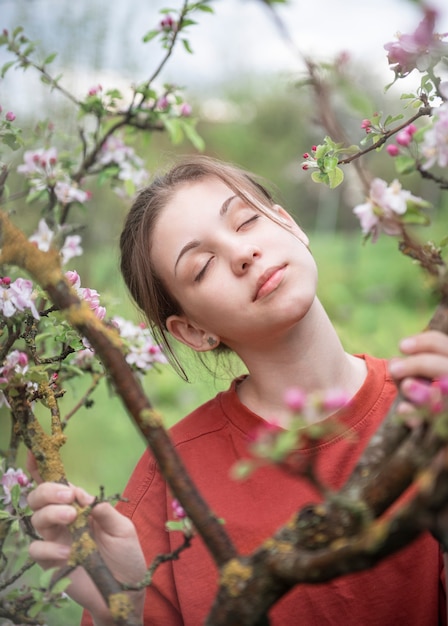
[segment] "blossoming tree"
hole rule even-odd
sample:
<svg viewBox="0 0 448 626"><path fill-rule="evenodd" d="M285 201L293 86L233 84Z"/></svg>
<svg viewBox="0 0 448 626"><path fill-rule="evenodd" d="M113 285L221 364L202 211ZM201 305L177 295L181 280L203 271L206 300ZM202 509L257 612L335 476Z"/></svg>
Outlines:
<svg viewBox="0 0 448 626"><path fill-rule="evenodd" d="M0 35L0 43L13 57L2 69L4 75L11 67L34 68L51 87L63 94L90 124L80 125L78 149L65 154L56 148L51 128L47 128L38 146L28 147L12 111L0 112L0 138L9 150L25 149L18 171L24 182L23 200L40 206L43 216L35 233L23 233L7 213L9 165L3 162L0 175L1 309L0 400L11 416L11 436L2 454L0 526L1 617L17 624L42 624L42 610L61 601L69 570L81 564L89 573L112 610L116 624L138 625L122 586L107 569L88 530L89 508L80 508L72 529L73 547L68 570L49 573L44 587L17 590L16 583L32 564L19 565L9 557L11 546L20 549L33 534L25 499L31 481L17 464L17 448L23 442L34 456L43 480L68 481L59 453L66 437L64 430L71 415L62 417L59 404L66 383L86 372L91 378L86 400L106 372L156 458L175 497L171 529L185 533L184 550L199 533L222 573L219 591L206 624L230 625L237 614L241 625L267 624L266 611L296 583L326 581L345 572L368 568L415 538L425 526L433 528L434 518L448 500L447 461L448 380L439 381L435 390L422 382L413 389L416 417L428 426L411 437L408 423L387 418L344 487L335 495L325 493L324 502L299 513L251 555L239 555L221 523L201 498L172 446L162 420L141 388L139 376L166 360L148 331L120 317L109 318L96 290L81 285L80 275L66 268L71 259L83 253L82 240L72 216L72 206L93 202L86 185L92 175L110 181L117 193L132 195L147 179L143 161L129 144L125 131L184 133L197 148L202 145L195 131L191 108L178 89L168 84L159 92L154 84L178 40L189 50L185 32L195 11L210 11L209 0L185 1L177 14L165 11L158 27L147 33L144 40L159 39L165 57L149 80L133 87L131 102L125 102L118 90L95 86L81 99L75 98L49 70L53 55L40 64L34 58L34 46L20 28ZM363 175L367 200L354 208L365 237L375 241L381 233L399 237L401 250L429 272L442 298L430 325L448 332L446 266L442 256L443 241L420 244L409 231L409 224L427 223L428 202L403 189L398 177L414 169L444 190L448 185L443 171L448 159L448 89L438 73L448 45L435 31L436 13L428 8L415 32L385 46L397 80L417 70L423 76L417 92L406 98L419 108L407 117L383 118L379 113L359 122L366 135L360 146L348 146L340 137L328 136L304 155L303 169L311 169L314 181L335 187L343 182L345 166L384 146L397 167L397 179L390 183ZM292 415L286 431L274 422L255 435L252 450L253 460L234 469L240 477L255 469L258 463L273 462L306 476L320 489L314 467L293 452L304 439L325 437L321 429L307 426L309 415L340 406L346 400L339 395L306 398L299 389L291 389L285 402ZM381 515L413 483L415 496L386 519ZM40 403L50 415L50 433L43 428L34 409ZM166 559L179 557L179 552L154 561L141 585L150 584L152 573ZM319 89L316 66L309 62L309 83ZM447 535L442 533L439 539L448 546ZM437 465L433 458L441 450Z"/></svg>

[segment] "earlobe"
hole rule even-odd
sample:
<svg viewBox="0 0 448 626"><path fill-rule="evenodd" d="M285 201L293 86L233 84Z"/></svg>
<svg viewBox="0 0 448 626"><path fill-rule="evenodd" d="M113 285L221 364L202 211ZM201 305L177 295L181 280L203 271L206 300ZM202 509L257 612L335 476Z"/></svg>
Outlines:
<svg viewBox="0 0 448 626"><path fill-rule="evenodd" d="M185 315L171 315L166 321L166 326L171 335L180 342L198 352L208 351L214 348L219 342L217 338L210 341L211 338L210 333L193 325Z"/></svg>

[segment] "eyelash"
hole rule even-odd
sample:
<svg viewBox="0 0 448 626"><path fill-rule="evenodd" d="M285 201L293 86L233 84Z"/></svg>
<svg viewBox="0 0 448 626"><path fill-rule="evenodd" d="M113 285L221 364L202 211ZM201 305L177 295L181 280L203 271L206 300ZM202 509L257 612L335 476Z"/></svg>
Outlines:
<svg viewBox="0 0 448 626"><path fill-rule="evenodd" d="M213 258L214 257L210 257L206 263L196 276L195 275L194 281L199 283L205 275L209 265ZM259 214L254 214L253 216L244 222L237 228L237 233L242 228L251 223L257 220L260 216Z"/></svg>

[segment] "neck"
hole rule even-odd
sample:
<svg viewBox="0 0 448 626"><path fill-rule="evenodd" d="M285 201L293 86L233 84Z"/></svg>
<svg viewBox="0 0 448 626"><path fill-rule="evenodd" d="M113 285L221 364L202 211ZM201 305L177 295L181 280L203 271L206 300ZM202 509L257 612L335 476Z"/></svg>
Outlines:
<svg viewBox="0 0 448 626"><path fill-rule="evenodd" d="M366 368L364 361L346 353L335 330L317 297L306 316L290 330L280 337L275 337L270 343L264 342L262 346L252 346L240 355L248 369L249 375L240 386L238 391L241 401L253 411L262 417L269 418L274 415L278 417L286 413L284 402L285 391L292 387L298 387L306 393L338 388L352 398L365 380Z"/></svg>

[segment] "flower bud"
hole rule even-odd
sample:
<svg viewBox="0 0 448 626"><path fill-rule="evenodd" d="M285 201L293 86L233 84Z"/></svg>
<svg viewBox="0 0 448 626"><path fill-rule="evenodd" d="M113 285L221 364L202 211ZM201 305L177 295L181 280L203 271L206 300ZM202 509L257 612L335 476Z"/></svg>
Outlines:
<svg viewBox="0 0 448 626"><path fill-rule="evenodd" d="M284 401L286 405L290 410L298 412L302 410L305 406L306 402L306 395L300 388L294 387L286 390L284 397Z"/></svg>
<svg viewBox="0 0 448 626"><path fill-rule="evenodd" d="M181 116L185 117L189 117L190 116L192 112L192 108L191 105L185 102L181 105L180 110L180 112Z"/></svg>
<svg viewBox="0 0 448 626"><path fill-rule="evenodd" d="M386 147L386 149L387 153L391 156L394 157L398 156L399 152L400 152L398 146L394 145L396 144L391 144Z"/></svg>
<svg viewBox="0 0 448 626"><path fill-rule="evenodd" d="M399 132L396 136L396 141L399 145L403 146L407 146L411 143L412 139L412 135L408 133L405 128L405 130Z"/></svg>

